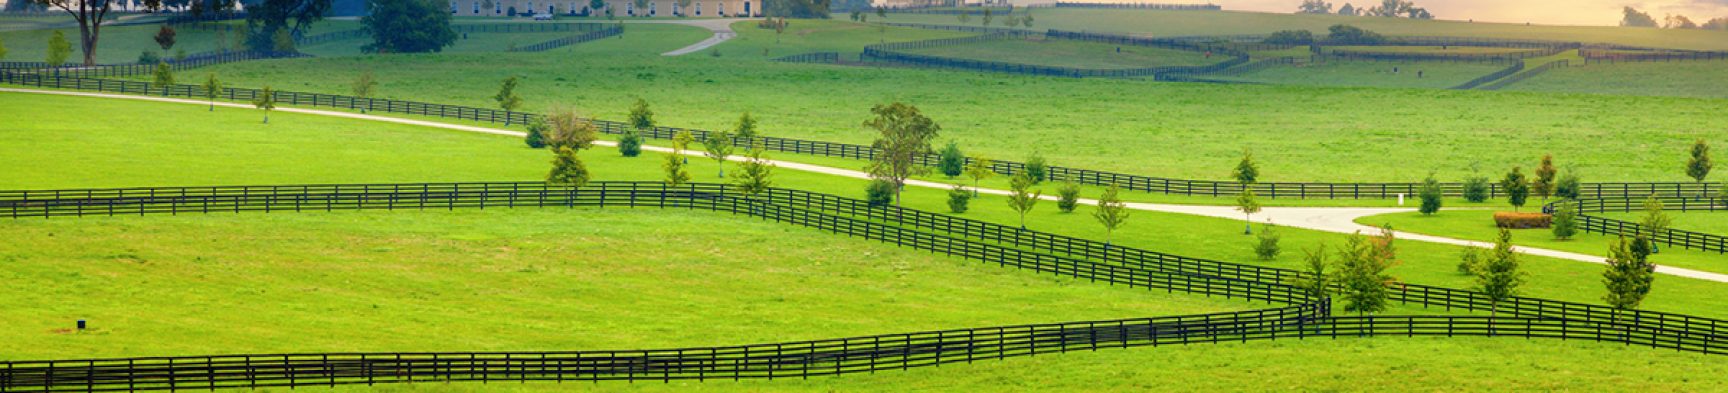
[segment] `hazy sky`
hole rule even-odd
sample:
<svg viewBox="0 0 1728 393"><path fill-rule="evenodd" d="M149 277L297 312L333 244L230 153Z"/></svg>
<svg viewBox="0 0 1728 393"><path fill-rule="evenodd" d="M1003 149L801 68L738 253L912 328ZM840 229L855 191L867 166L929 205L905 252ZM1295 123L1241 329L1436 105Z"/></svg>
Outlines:
<svg viewBox="0 0 1728 393"><path fill-rule="evenodd" d="M1669 14L1683 14L1700 23L1714 17L1728 17L1728 0L1414 0L1417 5L1429 9L1437 18L1461 20L1470 19L1499 22L1583 25L1617 25L1621 18L1621 8L1629 5L1649 13L1659 21ZM1302 0L1210 0L1228 10L1244 10L1274 12L1293 12ZM1328 0L1337 8L1349 2L1359 7L1379 4L1381 0Z"/></svg>

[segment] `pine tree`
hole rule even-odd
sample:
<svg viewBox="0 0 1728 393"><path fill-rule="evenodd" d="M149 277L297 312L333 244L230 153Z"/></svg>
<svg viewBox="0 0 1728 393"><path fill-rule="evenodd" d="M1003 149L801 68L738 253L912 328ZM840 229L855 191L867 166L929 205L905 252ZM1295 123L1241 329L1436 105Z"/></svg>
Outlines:
<svg viewBox="0 0 1728 393"><path fill-rule="evenodd" d="M1130 214L1125 204L1119 197L1120 187L1112 183L1099 198L1097 208L1093 215L1096 220L1106 228L1106 248L1111 244L1113 232L1124 224Z"/></svg>
<svg viewBox="0 0 1728 393"><path fill-rule="evenodd" d="M1689 152L1691 157L1689 160L1686 169L1687 175L1699 183L1703 183L1714 166L1711 160L1708 144L1702 139L1698 139Z"/></svg>
<svg viewBox="0 0 1728 393"><path fill-rule="evenodd" d="M757 120L753 118L749 112L745 112L741 116L736 125L733 133L738 137L743 139L748 143L754 143L755 139L759 136L757 132Z"/></svg>
<svg viewBox="0 0 1728 393"><path fill-rule="evenodd" d="M1530 190L1530 185L1526 177L1521 171L1521 167L1515 167L1501 180L1501 185L1508 197L1508 201L1515 209L1515 211L1526 203Z"/></svg>
<svg viewBox="0 0 1728 393"><path fill-rule="evenodd" d="M1251 151L1244 150L1242 159L1234 169L1231 177L1243 185L1256 183L1260 173L1258 167L1253 158Z"/></svg>
<svg viewBox="0 0 1728 393"><path fill-rule="evenodd" d="M1494 248L1475 270L1476 276L1475 284L1477 290L1485 295L1492 303L1491 312L1497 312L1497 305L1515 296L1518 287L1524 283L1525 273L1519 270L1518 257L1511 244L1511 234L1509 230L1501 228Z"/></svg>
<svg viewBox="0 0 1728 393"><path fill-rule="evenodd" d="M559 146L554 149L555 155L553 162L553 168L546 179L549 184L565 186L582 187L589 181L590 173L577 155L578 150L571 146Z"/></svg>
<svg viewBox="0 0 1728 393"><path fill-rule="evenodd" d="M1036 183L1027 173L1021 172L1012 177L1011 182L1011 194L1008 200L1010 207L1019 214L1020 220L1020 228L1025 229L1025 215L1032 210L1042 196L1041 191L1028 191Z"/></svg>
<svg viewBox="0 0 1728 393"><path fill-rule="evenodd" d="M1607 267L1603 274L1606 293L1603 298L1606 303L1617 310L1635 310L1652 288L1655 266L1647 261L1646 257L1640 255L1633 249L1635 244L1622 237L1619 241L1610 247Z"/></svg>
<svg viewBox="0 0 1728 393"><path fill-rule="evenodd" d="M1544 200L1554 194L1555 184L1555 179L1557 171L1553 164L1552 155L1544 155L1541 160L1540 164L1535 171L1535 178L1531 183L1531 192Z"/></svg>
<svg viewBox="0 0 1728 393"><path fill-rule="evenodd" d="M642 139L638 132L633 130L628 130L621 136L617 146L622 157L635 157L639 156L642 150Z"/></svg>
<svg viewBox="0 0 1728 393"><path fill-rule="evenodd" d="M1424 215L1432 215L1440 211L1443 204L1443 195L1441 187L1439 183L1432 172L1431 172L1418 191L1418 197L1420 200L1419 212Z"/></svg>
<svg viewBox="0 0 1728 393"><path fill-rule="evenodd" d="M951 141L939 151L938 163L937 166L940 172L950 180L962 174L965 168L965 158L961 151L957 146L956 142Z"/></svg>
<svg viewBox="0 0 1728 393"><path fill-rule="evenodd" d="M1575 202L1559 202L1552 216L1551 227L1551 231L1555 238L1562 241L1568 240L1577 233L1578 227L1578 207Z"/></svg>

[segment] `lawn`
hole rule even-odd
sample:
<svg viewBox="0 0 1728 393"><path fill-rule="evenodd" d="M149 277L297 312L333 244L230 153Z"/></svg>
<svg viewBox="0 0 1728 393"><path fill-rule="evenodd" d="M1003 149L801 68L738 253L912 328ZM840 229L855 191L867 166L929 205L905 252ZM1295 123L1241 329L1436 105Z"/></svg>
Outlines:
<svg viewBox="0 0 1728 393"><path fill-rule="evenodd" d="M23 306L0 311L24 326L0 330L7 342L33 343L7 355L22 357L265 351L461 349L589 349L758 342L991 324L1148 315L1264 306L1150 293L1019 272L823 234L810 230L701 211L525 209L441 212L361 212L125 217L0 222L1 247L7 282L41 282L0 292ZM1343 390L1408 388L1409 384L1591 390L1713 390L1726 363L1718 358L1605 344L1509 338L1407 339L1389 337L1109 350L805 381L606 384L427 384L378 387L387 390L701 389L754 391L763 389L872 391L1059 388L1116 390L1166 388L1275 390L1297 386ZM30 142L0 145L0 168L33 168L4 178L4 188L193 184L535 179L544 173L548 156L511 138L280 113L266 127L251 110L220 109L212 115L199 106L4 94L7 104L56 108L57 116L0 123L7 139ZM1136 212L1117 244L1229 260L1249 260L1249 238L1239 235L1240 221ZM1595 266L1533 258L1529 295L1592 301ZM1396 276L1409 281L1461 286L1469 280L1449 271L1454 248L1403 241ZM1722 316L1722 285L1664 278L1648 304L1649 308ZM621 158L604 147L582 155L600 179L655 179L660 157ZM1097 239L1102 234L1084 213L1059 214L1045 201L1030 219L1032 228ZM852 195L863 182L782 170L774 174L777 185ZM965 217L1012 224L1000 197L986 197ZM1338 235L1284 230L1290 252L1319 241L1340 244ZM906 205L932 211L942 204L940 190L911 189ZM75 318L91 319L96 329L86 334L57 334ZM713 162L696 159L692 171L698 181L713 181ZM1294 268L1294 254L1266 264ZM1649 371L1635 376L1610 371L1637 367ZM100 115L106 127L75 121ZM76 157L77 165L41 165ZM1441 313L1401 308L1396 313Z"/></svg>
<svg viewBox="0 0 1728 393"><path fill-rule="evenodd" d="M1667 211L1663 213L1672 218L1672 228L1677 229L1728 236L1728 212L1722 211L1711 212L1707 211L1682 212L1674 211ZM1633 212L1591 213L1592 215L1638 223L1642 221L1646 215L1643 211Z"/></svg>
<svg viewBox="0 0 1728 393"><path fill-rule="evenodd" d="M1327 46L1326 50L1345 50L1354 52L1377 53L1412 54L1433 55L1437 54L1460 55L1500 55L1539 51L1540 49L1500 47L1441 46Z"/></svg>
<svg viewBox="0 0 1728 393"><path fill-rule="evenodd" d="M1172 66L1194 66L1207 65L1227 60L1224 56L1212 57L1203 53L1170 49L1054 39L1003 39L973 43L904 50L908 53L964 59L1087 69L1127 69Z"/></svg>
<svg viewBox="0 0 1728 393"><path fill-rule="evenodd" d="M141 53L146 51L158 53L165 58L172 58L176 52L183 50L188 54L215 50L221 48L240 48L243 40L239 34L220 33L210 30L183 27L176 30L176 45L165 51L154 40L160 25L133 25L128 26L103 26L98 44L96 61L103 64L134 63L139 59ZM45 60L47 43L54 30L30 30L8 31L0 28L0 37L8 50L5 61L26 61L39 62ZM68 64L81 64L82 59L77 26L71 25L59 29L71 45L72 52L68 59ZM356 21L328 21L317 24L307 33L313 35L354 29L360 27ZM238 26L240 22L226 22ZM0 24L6 24L6 20L0 20Z"/></svg>
<svg viewBox="0 0 1728 393"><path fill-rule="evenodd" d="M1347 24L1389 35L1470 37L1572 41L1697 50L1728 50L1728 32L1699 30L1630 28L1599 26L1552 26L1441 20L1416 20L1400 18L1361 17L1328 15L1218 11L1177 11L1110 9L1031 8L1038 29L1124 33L1158 36L1265 34L1280 30L1303 29L1323 36L1332 25ZM890 14L887 19L875 20L899 23L961 24L955 15ZM969 25L981 25L980 18L973 17Z"/></svg>
<svg viewBox="0 0 1728 393"><path fill-rule="evenodd" d="M1728 61L1642 62L1600 63L1584 64L1582 60L1572 60L1573 67L1557 68L1540 75L1509 86L1506 90L1536 92L1563 92L1634 96L1677 96L1722 99L1728 96Z"/></svg>
<svg viewBox="0 0 1728 393"><path fill-rule="evenodd" d="M1357 221L1366 225L1390 225L1402 231L1486 242L1494 242L1498 233L1492 218L1492 210L1445 210L1433 216L1423 216L1417 213L1404 213L1366 217ZM1555 240L1550 229L1513 230L1514 241L1516 245L1558 250L1590 255L1607 256L1611 245L1618 240L1618 236L1581 232L1568 241ZM1661 254L1650 257L1654 263L1689 269L1728 274L1728 257L1720 253L1685 249L1677 247L1663 247ZM1698 225L1692 228L1705 228L1728 229L1717 223L1723 215L1704 216L1709 213L1676 214L1676 228L1686 229L1683 225Z"/></svg>
<svg viewBox="0 0 1728 393"><path fill-rule="evenodd" d="M871 132L860 126L872 105L900 100L916 105L944 126L943 139L957 140L968 152L1019 161L1039 150L1052 164L1178 178L1223 179L1246 147L1256 152L1266 181L1417 181L1433 170L1446 182L1463 178L1472 162L1491 169L1531 164L1544 152L1586 171L1586 181L1648 181L1685 179L1673 169L1690 142L1728 126L1728 119L1700 114L1714 113L1723 101L1672 98L1602 97L1556 100L1545 94L1300 87L1226 86L1092 79L1024 77L1007 75L763 62L773 55L840 49L816 43L819 36L852 34L851 40L873 39L873 30L826 30L794 45L795 33L785 33L786 50L774 49L772 31L744 27L740 39L716 47L721 57L698 55L669 58L658 55L706 38L707 32L684 26L632 25L623 38L602 40L544 53L368 56L253 62L210 68L238 87L269 84L279 89L346 94L352 79L365 70L380 70L379 96L490 107L500 79L520 75L526 109L539 111L556 104L574 105L596 118L621 119L637 97L653 104L659 124L710 129L732 127L740 112L752 112L768 135L868 144ZM1435 76L1433 86L1470 79ZM981 95L951 94L985 88ZM847 22L822 22L832 28Z"/></svg>
<svg viewBox="0 0 1728 393"><path fill-rule="evenodd" d="M1234 76L1220 77L1215 79L1286 85L1315 86L1349 86L1446 89L1504 69L1507 65L1483 63L1393 61L1331 61L1288 66L1278 66Z"/></svg>

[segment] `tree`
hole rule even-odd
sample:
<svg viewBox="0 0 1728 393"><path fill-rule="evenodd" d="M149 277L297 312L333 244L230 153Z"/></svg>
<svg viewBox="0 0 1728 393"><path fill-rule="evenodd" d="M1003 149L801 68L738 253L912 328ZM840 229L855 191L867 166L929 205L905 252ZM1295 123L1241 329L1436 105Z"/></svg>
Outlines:
<svg viewBox="0 0 1728 393"><path fill-rule="evenodd" d="M1283 30L1272 33L1265 39L1261 42L1268 44L1275 45L1308 45L1314 43L1314 37L1312 32L1305 30Z"/></svg>
<svg viewBox="0 0 1728 393"><path fill-rule="evenodd" d="M1578 232L1578 206L1572 202L1559 202L1552 216L1551 227L1551 231L1555 238L1562 241L1568 240Z"/></svg>
<svg viewBox="0 0 1728 393"><path fill-rule="evenodd" d="M1338 14L1344 16L1357 16L1358 12L1356 8L1352 5L1347 3L1338 9Z"/></svg>
<svg viewBox="0 0 1728 393"><path fill-rule="evenodd" d="M1011 182L1011 192L1008 202L1011 208L1019 214L1020 220L1020 228L1025 229L1025 215L1034 208L1037 203L1042 196L1041 191L1028 191L1035 183L1028 175L1023 172L1012 177Z"/></svg>
<svg viewBox="0 0 1728 393"><path fill-rule="evenodd" d="M725 178L724 165L725 161L733 154L733 136L725 131L720 131L711 134L703 141L705 149L705 156L716 161L719 168L718 177Z"/></svg>
<svg viewBox="0 0 1728 393"><path fill-rule="evenodd" d="M1233 170L1231 177L1241 184L1252 184L1257 182L1259 174L1259 169L1253 158L1251 151L1244 150L1243 156L1241 160Z"/></svg>
<svg viewBox="0 0 1728 393"><path fill-rule="evenodd" d="M996 173L991 168L994 162L983 156L973 156L965 169L965 174L974 180L973 195L977 197L979 184L982 180L993 176Z"/></svg>
<svg viewBox="0 0 1728 393"><path fill-rule="evenodd" d="M548 145L554 148L562 146L568 146L579 151L590 148L599 137L598 127L591 121L582 118L574 108L560 107L552 110L545 118L551 133Z"/></svg>
<svg viewBox="0 0 1728 393"><path fill-rule="evenodd" d="M1699 28L1698 24L1694 22L1689 18L1683 15L1678 15L1676 14L1667 16L1666 21L1666 28L1673 29L1697 29Z"/></svg>
<svg viewBox="0 0 1728 393"><path fill-rule="evenodd" d="M1310 297L1319 298L1326 296L1332 284L1327 268L1330 264L1327 260L1326 244L1322 243L1312 250L1305 250L1304 269L1305 277L1298 278L1294 284Z"/></svg>
<svg viewBox="0 0 1728 393"><path fill-rule="evenodd" d="M175 78L173 72L173 68L165 62L158 62L153 72L153 82L162 88L162 96L167 96L171 88L175 82Z"/></svg>
<svg viewBox="0 0 1728 393"><path fill-rule="evenodd" d="M525 138L525 143L531 148L538 149L548 146L548 136L550 125L546 122L545 117L533 117L527 126L527 134Z"/></svg>
<svg viewBox="0 0 1728 393"><path fill-rule="evenodd" d="M617 145L620 153L623 157L635 157L639 156L642 150L643 139L636 130L627 130L621 137Z"/></svg>
<svg viewBox="0 0 1728 393"><path fill-rule="evenodd" d="M753 118L748 111L742 114L735 127L734 133L737 137L742 138L748 143L753 143L758 138L757 127L757 120Z"/></svg>
<svg viewBox="0 0 1728 393"><path fill-rule="evenodd" d="M296 43L291 32L287 29L278 29L270 35L270 41L269 51L276 53L289 53L296 52Z"/></svg>
<svg viewBox="0 0 1728 393"><path fill-rule="evenodd" d="M1299 6L1298 13L1321 14L1330 14L1332 11L1333 5L1322 0L1304 0Z"/></svg>
<svg viewBox="0 0 1728 393"><path fill-rule="evenodd" d="M1608 265L1603 274L1603 281L1607 291L1603 298L1606 303L1617 310L1635 310L1652 288L1655 265L1633 250L1634 244L1623 237L1609 248L1609 256L1606 261Z"/></svg>
<svg viewBox="0 0 1728 393"><path fill-rule="evenodd" d="M1333 44L1360 44L1365 45L1382 43L1386 39L1380 34L1353 26L1339 24L1330 27L1327 42Z"/></svg>
<svg viewBox="0 0 1728 393"><path fill-rule="evenodd" d="M605 0L590 0L588 4L588 9L589 13L598 12L601 10L606 8L606 4ZM610 9L607 9L607 15L610 16Z"/></svg>
<svg viewBox="0 0 1728 393"><path fill-rule="evenodd" d="M378 84L371 69L364 71L352 82L351 89L354 96L361 99L365 99L368 103L366 107L360 108L363 114L370 105L370 98L374 93Z"/></svg>
<svg viewBox="0 0 1728 393"><path fill-rule="evenodd" d="M1129 217L1130 213L1119 196L1120 187L1112 183L1098 199L1097 209L1092 216L1106 229L1106 248L1111 244L1113 231L1121 227Z"/></svg>
<svg viewBox="0 0 1728 393"><path fill-rule="evenodd" d="M1046 160L1042 155L1035 152L1024 164L1025 171L1034 182L1034 184L1041 183L1049 178L1048 167Z"/></svg>
<svg viewBox="0 0 1728 393"><path fill-rule="evenodd" d="M1390 230L1383 229L1382 235L1371 238L1364 236L1359 232L1349 238L1344 248L1339 251L1337 270L1345 312L1364 314L1382 311L1388 306L1387 300L1390 290L1388 286L1396 280L1384 272L1396 264L1395 252L1392 246L1393 236Z"/></svg>
<svg viewBox="0 0 1728 393"><path fill-rule="evenodd" d="M266 85L257 95L253 101L254 106L265 111L263 123L268 124L268 118L269 114L276 106L275 92L270 86Z"/></svg>
<svg viewBox="0 0 1728 393"><path fill-rule="evenodd" d="M1549 197L1554 194L1555 182L1555 178L1558 170L1554 167L1551 155L1544 155L1541 160L1539 167L1535 171L1535 178L1531 183L1531 192L1545 201Z"/></svg>
<svg viewBox="0 0 1728 393"><path fill-rule="evenodd" d="M1490 188L1488 178L1484 176L1481 176L1479 168L1473 164L1471 169L1473 174L1464 181L1462 193L1463 197L1468 201L1474 203L1481 203L1487 201L1490 197Z"/></svg>
<svg viewBox="0 0 1728 393"><path fill-rule="evenodd" d="M515 89L518 87L519 81L516 76L512 76L505 79L501 84L499 92L493 98L497 103L501 109L507 112L512 112L522 104L522 99L515 93ZM510 116L505 116L506 121L504 125L508 126L510 122Z"/></svg>
<svg viewBox="0 0 1728 393"><path fill-rule="evenodd" d="M1004 20L1004 25L1010 28L1017 28L1020 22L1019 18L1010 13Z"/></svg>
<svg viewBox="0 0 1728 393"><path fill-rule="evenodd" d="M1258 235L1257 240L1254 247L1254 251L1258 259L1265 261L1275 260L1281 252L1281 248L1279 244L1281 236L1274 228L1274 226L1268 223Z"/></svg>
<svg viewBox="0 0 1728 393"><path fill-rule="evenodd" d="M653 128L655 124L653 117L654 114L646 100L639 97L633 105L628 116L628 122L630 126L637 130L645 131Z"/></svg>
<svg viewBox="0 0 1728 393"><path fill-rule="evenodd" d="M45 62L51 67L60 67L64 65L69 57L71 50L70 45L61 31L57 30L53 32L48 41L48 47ZM85 64L89 66L94 64Z"/></svg>
<svg viewBox="0 0 1728 393"><path fill-rule="evenodd" d="M1695 142L1690 151L1690 158L1686 166L1686 174L1699 183L1703 183L1714 166L1710 156L1709 147L1706 141L1700 139ZM1709 196L1707 191L1705 196Z"/></svg>
<svg viewBox="0 0 1728 393"><path fill-rule="evenodd" d="M1700 26L1700 29L1722 31L1728 31L1728 17L1717 17L1709 20Z"/></svg>
<svg viewBox="0 0 1728 393"><path fill-rule="evenodd" d="M83 66L96 66L95 56L104 20L115 4L123 4L118 0L29 0L33 5L56 8L66 12L75 20L79 27L80 45L83 55ZM49 53L50 65L56 67L63 64L70 53L70 44L66 42L63 32L56 30L50 42ZM160 4L160 0L149 0L148 4ZM57 51L60 47L56 43L66 46L64 51ZM65 53L55 61L55 53Z"/></svg>
<svg viewBox="0 0 1728 393"><path fill-rule="evenodd" d="M679 151L688 150L689 144L695 141L693 134L687 130L678 130L673 136L672 141L674 149Z"/></svg>
<svg viewBox="0 0 1728 393"><path fill-rule="evenodd" d="M177 34L176 30L167 24L162 24L153 39L164 51L171 49L176 43L176 38Z"/></svg>
<svg viewBox="0 0 1728 393"><path fill-rule="evenodd" d="M1515 211L1526 203L1530 189L1530 185L1525 176L1521 171L1521 167L1515 167L1501 180L1501 185L1507 194L1509 203L1515 208Z"/></svg>
<svg viewBox="0 0 1728 393"><path fill-rule="evenodd" d="M590 180L590 173L577 155L578 150L572 146L559 146L554 149L555 158L553 162L553 168L546 179L548 184L578 187L584 186Z"/></svg>
<svg viewBox="0 0 1728 393"><path fill-rule="evenodd" d="M892 183L886 180L880 179L873 179L867 186L866 190L867 196L866 201L868 206L873 207L885 207L893 203L894 193L894 187Z"/></svg>
<svg viewBox="0 0 1728 393"><path fill-rule="evenodd" d="M1465 247L1461 253L1461 261L1457 268L1459 273L1474 276L1486 258L1486 251L1475 247Z"/></svg>
<svg viewBox="0 0 1728 393"><path fill-rule="evenodd" d="M955 142L951 141L943 147L938 154L938 170L947 178L952 179L962 174L965 168L965 158Z"/></svg>
<svg viewBox="0 0 1728 393"><path fill-rule="evenodd" d="M682 156L682 150L675 149L673 154L669 154L665 156L665 161L662 166L666 173L667 177L665 181L669 186L677 186L691 181L691 176L685 168L686 162Z"/></svg>
<svg viewBox="0 0 1728 393"><path fill-rule="evenodd" d="M1518 287L1524 283L1525 273L1519 270L1518 257L1511 244L1511 232L1507 229L1501 228L1494 248L1475 270L1475 287L1491 301L1491 313L1495 313L1499 304L1515 296Z"/></svg>
<svg viewBox="0 0 1728 393"><path fill-rule="evenodd" d="M1023 17L1021 22L1025 27L1029 29L1034 27L1034 18L1030 10L1028 10L1028 13Z"/></svg>
<svg viewBox="0 0 1728 393"><path fill-rule="evenodd" d="M739 164L739 171L733 174L733 188L749 197L753 197L768 190L772 185L772 171L774 166L764 155L765 147L757 143L746 150L745 160Z"/></svg>
<svg viewBox="0 0 1728 393"><path fill-rule="evenodd" d="M7 50L4 44L4 40L0 38L0 60L2 60L6 57L7 53Z"/></svg>
<svg viewBox="0 0 1728 393"><path fill-rule="evenodd" d="M876 105L871 112L876 116L863 124L877 130L880 136L871 144L876 153L867 169L872 177L890 181L895 187L896 204L899 204L900 194L908 177L929 173L929 168L917 164L916 159L931 153L931 143L938 135L941 127L913 106L897 102L886 105Z"/></svg>
<svg viewBox="0 0 1728 393"><path fill-rule="evenodd" d="M1568 172L1559 179L1555 186L1554 195L1561 198L1576 200L1581 196L1581 182L1578 176L1574 174L1575 170L1568 169Z"/></svg>
<svg viewBox="0 0 1728 393"><path fill-rule="evenodd" d="M1245 234L1252 234L1251 227L1251 216L1261 211L1262 207L1257 201L1257 197L1251 188L1245 187L1237 199L1237 203L1236 210L1243 212L1245 215Z"/></svg>
<svg viewBox="0 0 1728 393"><path fill-rule="evenodd" d="M1439 183L1432 172L1431 172L1418 191L1418 197L1420 200L1419 212L1424 215L1432 215L1438 212L1441 208L1443 204L1443 195L1441 187Z"/></svg>
<svg viewBox="0 0 1728 393"><path fill-rule="evenodd" d="M214 111L214 100L220 95L223 90L223 85L215 73L208 73L205 81L202 86L204 90L205 97L209 100L209 111Z"/></svg>
<svg viewBox="0 0 1728 393"><path fill-rule="evenodd" d="M1630 6L1623 7L1623 19L1620 25L1624 27L1649 27L1651 28L1658 27L1658 23L1652 16L1647 13L1642 12Z"/></svg>
<svg viewBox="0 0 1728 393"><path fill-rule="evenodd" d="M1664 203L1652 193L1643 203L1645 214L1639 223L1641 231L1640 235L1650 239L1654 239L1659 235L1667 231L1670 227L1672 223L1672 217L1666 214ZM1652 253L1659 253L1659 247L1653 242L1650 244Z"/></svg>
<svg viewBox="0 0 1728 393"><path fill-rule="evenodd" d="M989 9L984 9L982 17L982 26L989 26L993 19L993 12Z"/></svg>
<svg viewBox="0 0 1728 393"><path fill-rule="evenodd" d="M247 47L257 51L284 51L281 44L286 43L292 45L292 38L306 33L312 25L328 15L332 6L332 0L260 0L246 3ZM447 13L447 8L440 6L439 11ZM285 42L280 38L288 38Z"/></svg>
<svg viewBox="0 0 1728 393"><path fill-rule="evenodd" d="M961 184L956 184L949 190L947 203L952 213L963 213L968 210L969 202L974 196L972 192L967 190Z"/></svg>
<svg viewBox="0 0 1728 393"><path fill-rule="evenodd" d="M1080 188L1078 184L1071 181L1066 181L1058 190L1058 200L1057 202L1059 210L1064 213L1071 213L1078 205L1078 200L1080 192Z"/></svg>
<svg viewBox="0 0 1728 393"><path fill-rule="evenodd" d="M970 22L970 17L969 13L965 12L960 12L955 15L957 15L957 19L960 24L966 24ZM854 20L858 19L855 16Z"/></svg>

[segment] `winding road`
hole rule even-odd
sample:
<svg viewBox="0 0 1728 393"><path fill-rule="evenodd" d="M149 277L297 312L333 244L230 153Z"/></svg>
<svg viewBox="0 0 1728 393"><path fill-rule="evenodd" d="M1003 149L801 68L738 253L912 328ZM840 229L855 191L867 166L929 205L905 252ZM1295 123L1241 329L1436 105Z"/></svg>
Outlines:
<svg viewBox="0 0 1728 393"><path fill-rule="evenodd" d="M1265 220L1277 225L1337 233L1376 233L1380 228L1358 224L1356 220L1367 216L1416 211L1410 208L1294 207L1266 207L1255 217L1256 221ZM337 111L299 108L277 108L276 111L413 125L459 131L518 137L524 137L525 133L501 129ZM1242 214L1229 206L1185 205L1126 202L1130 209L1233 219L1243 219ZM0 93L22 93L137 100L202 105L210 105L207 101L159 97L64 91L0 88ZM861 171L787 161L769 160L776 166L787 169L867 180L869 175ZM1515 247L1516 252L1532 255L1605 265L1605 257L1530 247ZM1398 239L1471 247L1492 248L1494 244L1445 237L1394 231ZM1668 266L1657 266L1656 273L1723 283L1728 283L1728 275ZM909 179L907 185L938 189L950 189L951 184ZM255 110L251 105L216 101L217 106ZM997 189L978 189L982 194L1009 195L1010 191ZM644 150L670 154L673 149L654 146L643 146ZM1096 204L1096 200L1080 199L1081 204ZM615 146L615 142L599 141L598 145ZM693 151L684 154L701 157L702 152ZM729 160L742 162L744 157L734 156ZM1055 196L1044 196L1045 200L1056 200Z"/></svg>
<svg viewBox="0 0 1728 393"><path fill-rule="evenodd" d="M736 32L730 27L733 23L758 19L721 18L722 19L673 20L632 21L628 23L655 24L672 24L692 26L708 29L714 34L709 38L689 46L672 51L663 53L662 56L679 56L700 51L730 40L736 37Z"/></svg>

